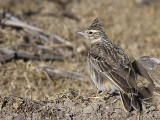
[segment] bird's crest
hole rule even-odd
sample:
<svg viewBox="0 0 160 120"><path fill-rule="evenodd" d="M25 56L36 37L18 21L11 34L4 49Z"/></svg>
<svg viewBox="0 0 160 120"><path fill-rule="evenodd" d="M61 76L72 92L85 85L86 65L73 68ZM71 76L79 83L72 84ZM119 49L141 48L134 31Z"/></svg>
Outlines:
<svg viewBox="0 0 160 120"><path fill-rule="evenodd" d="M96 18L93 22L88 28L90 30L94 29L92 30L98 30L102 29L102 26L98 18Z"/></svg>

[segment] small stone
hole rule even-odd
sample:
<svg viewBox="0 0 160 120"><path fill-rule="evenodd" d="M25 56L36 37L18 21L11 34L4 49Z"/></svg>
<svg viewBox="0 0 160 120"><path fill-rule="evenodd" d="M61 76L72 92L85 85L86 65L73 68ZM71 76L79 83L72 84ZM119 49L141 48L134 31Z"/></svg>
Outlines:
<svg viewBox="0 0 160 120"><path fill-rule="evenodd" d="M90 106L88 106L83 109L83 113L88 114L88 113L92 113L93 109L93 107L89 105Z"/></svg>
<svg viewBox="0 0 160 120"><path fill-rule="evenodd" d="M107 111L109 108L107 105L106 107Z"/></svg>
<svg viewBox="0 0 160 120"><path fill-rule="evenodd" d="M149 109L151 111L153 111L157 108L155 106L151 106Z"/></svg>
<svg viewBox="0 0 160 120"><path fill-rule="evenodd" d="M13 106L15 109L18 109L19 106L18 103L14 103Z"/></svg>
<svg viewBox="0 0 160 120"><path fill-rule="evenodd" d="M160 110L160 105L159 106L158 104L157 109Z"/></svg>

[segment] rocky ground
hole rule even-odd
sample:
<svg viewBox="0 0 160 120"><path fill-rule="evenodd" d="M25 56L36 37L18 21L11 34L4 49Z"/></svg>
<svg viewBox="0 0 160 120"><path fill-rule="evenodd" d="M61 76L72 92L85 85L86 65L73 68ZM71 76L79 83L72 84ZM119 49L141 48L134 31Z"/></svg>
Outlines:
<svg viewBox="0 0 160 120"><path fill-rule="evenodd" d="M98 17L104 27L104 29L110 39L121 46L131 59L141 56L152 56L160 59L160 16L160 6L159 8L160 1L152 0L132 0L134 1L124 0L122 1L116 0L42 0L1 0L0 7L0 63L0 120L21 120L25 119L30 120L46 119L89 120L106 120L110 119L117 120L136 120L140 119L145 120L160 120L160 111L159 100L158 96L153 103L143 103L143 110L141 114L139 114L134 111L131 113L126 113L123 108L119 95L111 96L107 93L99 93L91 81L88 74L87 67L87 53L88 47L84 38L76 34L77 31L82 30L89 26L94 19Z"/></svg>

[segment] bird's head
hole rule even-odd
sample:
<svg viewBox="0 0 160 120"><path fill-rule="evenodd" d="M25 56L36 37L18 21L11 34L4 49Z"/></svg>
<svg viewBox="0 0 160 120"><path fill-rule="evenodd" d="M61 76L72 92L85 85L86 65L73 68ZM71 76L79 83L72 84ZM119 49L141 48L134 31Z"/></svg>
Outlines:
<svg viewBox="0 0 160 120"><path fill-rule="evenodd" d="M102 37L106 36L103 30L101 23L100 23L98 18L96 18L90 26L86 29L82 31L78 32L76 32L84 36L89 40L90 44L99 42L100 41Z"/></svg>

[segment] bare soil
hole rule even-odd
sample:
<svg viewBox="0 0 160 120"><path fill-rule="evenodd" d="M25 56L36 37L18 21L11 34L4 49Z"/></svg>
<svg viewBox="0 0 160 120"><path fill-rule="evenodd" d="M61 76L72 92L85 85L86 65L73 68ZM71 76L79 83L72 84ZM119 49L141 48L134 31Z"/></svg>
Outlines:
<svg viewBox="0 0 160 120"><path fill-rule="evenodd" d="M0 120L26 120L35 120L42 119L46 120L50 119L61 120L65 119L70 120L110 120L136 120L140 119L145 120L160 120L160 113L159 98L153 103L143 103L143 110L141 114L136 113L135 111L128 113L124 111L119 95L111 96L106 93L99 93L95 86L93 84L91 80L86 77L84 79L75 77L66 77L59 74L48 74L38 66L48 66L54 69L60 69L66 71L72 71L88 77L87 58L87 52L88 48L84 38L76 34L77 31L82 30L89 26L94 19L98 17L103 25L105 31L110 39L121 46L131 59L141 56L152 56L160 59L160 6L159 8L160 1L156 0L122 0L124 1L116 0L0 0L0 9L5 11L25 22L30 25L43 29L51 34L55 34L74 44L73 48L64 47L60 48L54 47L52 51L46 51L37 49L33 47L18 47L13 49L24 51L31 54L34 53L38 53L42 54L47 52L54 55L60 51L64 54L68 55L64 60L35 60L13 59L10 61L0 63ZM41 45L50 46L50 44L26 33L23 29L0 25L0 48L8 47L17 43L25 43L29 42ZM77 49L84 46L84 49L79 53Z"/></svg>

